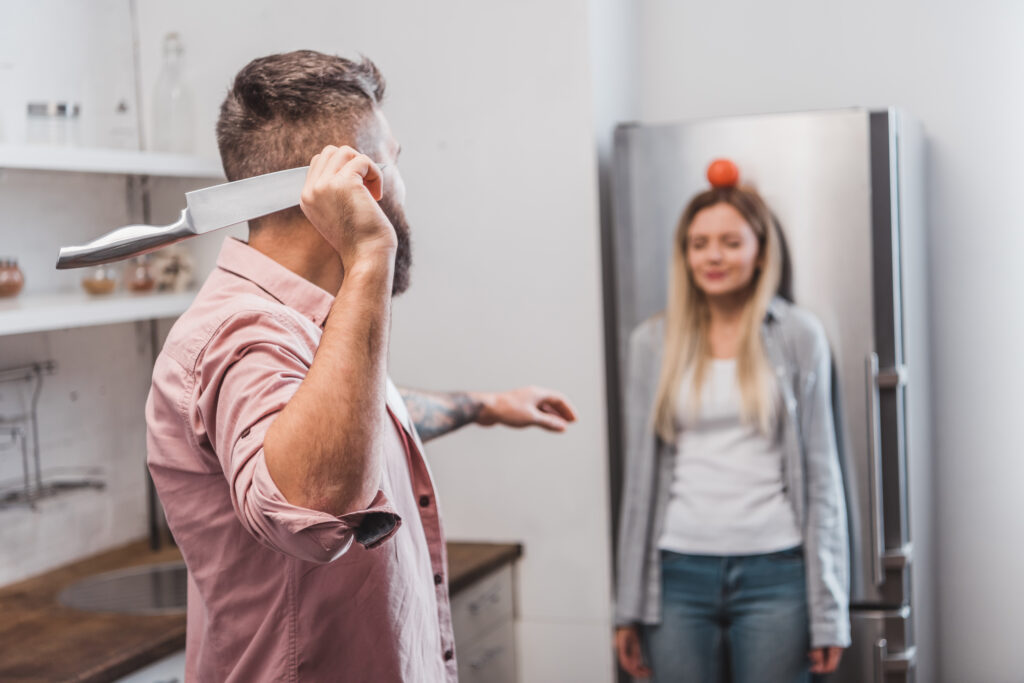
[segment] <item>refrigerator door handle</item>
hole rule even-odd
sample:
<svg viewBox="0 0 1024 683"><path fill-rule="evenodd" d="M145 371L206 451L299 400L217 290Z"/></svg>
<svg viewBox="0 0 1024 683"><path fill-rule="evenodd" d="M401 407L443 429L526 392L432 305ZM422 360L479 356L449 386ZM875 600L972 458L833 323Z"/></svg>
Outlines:
<svg viewBox="0 0 1024 683"><path fill-rule="evenodd" d="M884 515L882 499L881 462L881 440L879 398L879 361L877 353L872 352L867 356L865 364L867 397L868 437L868 465L870 500L871 556L872 573L875 585L880 586L884 582L885 572L883 560L885 554ZM884 641L880 642L884 649Z"/></svg>
<svg viewBox="0 0 1024 683"><path fill-rule="evenodd" d="M892 654L887 654L885 661L885 671L887 674L898 673L907 674L916 668L916 646L912 646L903 651Z"/></svg>
<svg viewBox="0 0 1024 683"><path fill-rule="evenodd" d="M885 683L885 666L887 658L887 640L884 638L879 638L875 643L875 654L873 672L873 679L874 683Z"/></svg>
<svg viewBox="0 0 1024 683"><path fill-rule="evenodd" d="M883 566L887 569L900 570L908 567L911 563L913 552L913 543L907 543L899 548L886 550L882 557Z"/></svg>
<svg viewBox="0 0 1024 683"><path fill-rule="evenodd" d="M869 461L869 481L871 500L870 510L872 573L876 587L881 586L885 579L886 568L901 568L909 564L912 548L910 542L895 550L886 550L882 481L882 447L881 442L879 389L897 389L906 384L907 378L906 366L901 365L881 372L877 353L872 352L867 356L865 364L866 369Z"/></svg>
<svg viewBox="0 0 1024 683"><path fill-rule="evenodd" d="M916 647L912 646L901 652L889 654L887 638L879 638L875 643L875 653L873 678L876 683L885 683L889 674L903 674L899 680L905 680L906 676L916 667Z"/></svg>

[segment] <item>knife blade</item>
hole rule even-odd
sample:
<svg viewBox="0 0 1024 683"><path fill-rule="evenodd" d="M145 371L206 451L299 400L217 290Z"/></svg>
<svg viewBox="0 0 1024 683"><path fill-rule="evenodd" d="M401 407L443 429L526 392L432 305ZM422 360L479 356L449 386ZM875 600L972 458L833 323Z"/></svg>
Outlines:
<svg viewBox="0 0 1024 683"><path fill-rule="evenodd" d="M166 226L131 225L118 228L84 245L61 248L56 266L58 270L104 264L144 254L194 236L234 225L298 205L309 166L252 177L186 193L186 205L177 222Z"/></svg>

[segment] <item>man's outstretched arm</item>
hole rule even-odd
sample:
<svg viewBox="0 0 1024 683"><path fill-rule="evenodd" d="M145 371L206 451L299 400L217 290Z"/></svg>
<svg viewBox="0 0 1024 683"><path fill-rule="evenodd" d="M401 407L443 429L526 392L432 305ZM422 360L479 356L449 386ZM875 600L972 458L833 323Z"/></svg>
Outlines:
<svg viewBox="0 0 1024 683"><path fill-rule="evenodd" d="M487 426L498 424L519 428L531 426L538 426L556 432L564 432L568 423L576 421L576 412L566 397L555 391L533 386L500 393L466 392L439 393L408 389L400 389L421 440L428 441L471 423Z"/></svg>

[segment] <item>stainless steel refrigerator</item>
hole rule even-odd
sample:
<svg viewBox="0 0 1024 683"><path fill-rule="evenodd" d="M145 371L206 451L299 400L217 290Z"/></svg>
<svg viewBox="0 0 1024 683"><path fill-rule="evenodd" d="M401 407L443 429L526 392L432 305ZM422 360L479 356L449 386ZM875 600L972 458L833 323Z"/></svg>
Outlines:
<svg viewBox="0 0 1024 683"><path fill-rule="evenodd" d="M826 328L834 358L836 417L850 524L852 646L844 655L840 670L827 680L856 682L937 681L933 567L927 281L926 277L925 150L921 126L899 110L844 110L722 118L667 125L621 125L616 130L610 170L611 218L603 227L607 363L613 488L621 487L621 392L628 334L635 325L664 308L673 231L686 202L709 185L704 173L710 161L723 156L738 163L743 181L753 183L779 218L788 244L795 303L814 312Z"/></svg>

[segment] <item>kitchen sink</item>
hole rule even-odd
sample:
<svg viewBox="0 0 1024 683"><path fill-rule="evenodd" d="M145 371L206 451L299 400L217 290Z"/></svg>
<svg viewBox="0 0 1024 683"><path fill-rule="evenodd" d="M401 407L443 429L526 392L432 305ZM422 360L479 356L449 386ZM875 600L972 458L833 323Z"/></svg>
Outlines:
<svg viewBox="0 0 1024 683"><path fill-rule="evenodd" d="M149 615L183 614L186 606L187 582L187 571L183 562L141 566L98 574L79 581L69 586L58 595L58 602L64 606L86 611Z"/></svg>

